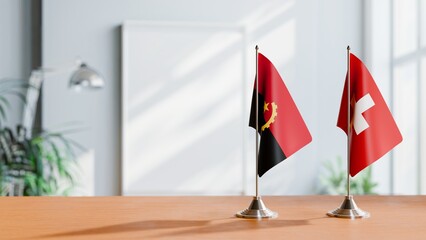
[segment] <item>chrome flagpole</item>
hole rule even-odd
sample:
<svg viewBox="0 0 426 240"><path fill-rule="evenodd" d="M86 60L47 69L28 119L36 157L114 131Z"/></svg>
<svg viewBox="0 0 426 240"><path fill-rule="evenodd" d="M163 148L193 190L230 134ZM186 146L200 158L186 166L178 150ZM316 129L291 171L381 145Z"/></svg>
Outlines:
<svg viewBox="0 0 426 240"><path fill-rule="evenodd" d="M278 214L268 209L263 202L259 194L259 189L258 185L259 179L258 171L259 155L259 101L258 96L259 92L258 91L259 87L258 78L258 50L259 48L257 44L255 48L256 52L256 73L255 77L256 93L256 101L255 99L256 109L256 150L255 152L256 156L256 169L255 167L256 172L255 174L256 178L255 183L256 181L256 192L250 205L248 208L237 213L236 212L236 216L242 218L255 218L259 219L264 218L277 218Z"/></svg>
<svg viewBox="0 0 426 240"><path fill-rule="evenodd" d="M350 62L350 46L347 46L347 106L347 193L343 202L340 207L334 210L327 213L328 216L332 217L345 218L349 218L353 219L358 218L367 218L371 215L369 213L362 210L357 206L354 200L352 195L350 193L350 164L351 160L350 153L350 138L352 130L351 123L351 85Z"/></svg>
<svg viewBox="0 0 426 240"><path fill-rule="evenodd" d="M256 88L256 132L256 145L255 143L256 151L256 170L255 174L256 178L255 184L256 182L256 198L260 197L259 196L258 189L259 176L258 173L259 153L259 107L258 91L259 87L258 76L258 50L259 48L257 44L255 48L256 54L256 72L255 76Z"/></svg>

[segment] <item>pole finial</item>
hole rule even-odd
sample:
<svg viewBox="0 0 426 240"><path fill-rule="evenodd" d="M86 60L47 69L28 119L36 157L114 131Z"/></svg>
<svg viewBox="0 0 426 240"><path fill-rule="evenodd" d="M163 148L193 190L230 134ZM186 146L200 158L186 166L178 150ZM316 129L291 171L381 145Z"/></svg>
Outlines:
<svg viewBox="0 0 426 240"><path fill-rule="evenodd" d="M259 48L257 44L255 47L255 50L258 50Z"/></svg>
<svg viewBox="0 0 426 240"><path fill-rule="evenodd" d="M350 46L348 44L347 49L347 50L351 50Z"/></svg>

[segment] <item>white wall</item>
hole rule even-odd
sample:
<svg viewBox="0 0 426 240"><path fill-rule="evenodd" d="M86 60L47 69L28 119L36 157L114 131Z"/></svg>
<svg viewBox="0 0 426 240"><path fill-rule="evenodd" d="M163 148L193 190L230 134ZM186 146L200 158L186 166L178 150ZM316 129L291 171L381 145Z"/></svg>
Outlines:
<svg viewBox="0 0 426 240"><path fill-rule="evenodd" d="M75 120L82 122L90 128L75 135L75 139L83 144L95 158L95 169L94 178L96 195L115 195L120 193L120 80L121 73L120 64L120 25L126 20L179 21L235 23L246 25L249 32L250 44L259 44L263 53L271 59L281 73L313 135L313 142L292 157L276 167L261 179L261 194L314 194L322 161L329 159L334 160L336 155L344 156L345 148L345 138L342 132L335 127L346 68L346 47L349 43L356 54L362 58L362 1L339 0L317 1L313 0L283 1L240 0L236 1L197 1L193 0L175 1L106 0L102 1L90 0L57 1L52 0L44 0L43 5L43 62L45 66L57 66L71 62L78 55L100 71L106 79L106 87L100 92L84 92L77 94L67 90L67 78L65 74L49 81L45 81L43 101L43 123L46 128ZM254 140L254 134L252 130L248 137ZM254 69L253 60L248 67Z"/></svg>
<svg viewBox="0 0 426 240"><path fill-rule="evenodd" d="M319 14L317 36L318 36L316 62L317 66L316 83L316 88L318 95L316 105L316 121L318 132L317 137L318 145L318 152L316 156L319 161L335 161L339 155L346 162L346 134L340 129L336 127L338 113L342 94L347 62L346 48L349 44L352 52L363 60L364 49L363 42L363 1L348 1L330 0L328 1L321 1L318 12Z"/></svg>
<svg viewBox="0 0 426 240"><path fill-rule="evenodd" d="M31 43L30 0L0 0L0 79L6 78L19 79L23 80L28 78L31 70ZM9 110L7 125L11 127L20 122L22 111L20 101L15 98L11 98L12 106L10 112Z"/></svg>

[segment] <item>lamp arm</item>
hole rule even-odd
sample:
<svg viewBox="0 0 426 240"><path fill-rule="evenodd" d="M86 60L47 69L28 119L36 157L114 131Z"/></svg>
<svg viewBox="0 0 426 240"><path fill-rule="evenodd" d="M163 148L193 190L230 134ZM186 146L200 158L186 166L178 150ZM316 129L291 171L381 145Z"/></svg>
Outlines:
<svg viewBox="0 0 426 240"><path fill-rule="evenodd" d="M37 105L39 100L40 92L41 87L44 80L48 75L53 75L58 74L75 69L83 63L80 59L77 59L73 65L63 66L55 68L45 67L40 67L32 71L29 79L29 83L31 87L27 90L26 99L26 103L23 110L23 115L22 124L27 130L27 136L31 137L34 124L34 121L37 110Z"/></svg>
<svg viewBox="0 0 426 240"><path fill-rule="evenodd" d="M74 66L66 66L58 68L53 68L41 67L32 71L29 80L30 86L33 86L27 90L26 101L23 112L23 119L22 124L27 130L27 134L29 138L32 134L32 131L34 123L35 116L37 111L37 104L39 100L40 91L42 84L44 80L48 75L52 75L76 69L70 80L70 86L76 88L81 86L96 89L102 88L104 85L104 80L97 72L86 65L81 60L77 59Z"/></svg>
<svg viewBox="0 0 426 240"><path fill-rule="evenodd" d="M37 105L39 98L41 86L44 78L43 79L42 75L36 72L38 70L33 70L29 79L30 88L28 88L26 95L26 102L24 106L23 113L23 117L22 124L26 129L27 136L30 137L32 136L32 131L34 123L34 119L37 111Z"/></svg>
<svg viewBox="0 0 426 240"><path fill-rule="evenodd" d="M83 61L78 58L79 59L76 59L74 64L72 66L71 64L53 68L51 67L40 67L34 70L33 70L31 74L37 74L41 75L42 78L44 78L49 75L53 75L62 73L64 72L73 70L77 68L82 64L83 64Z"/></svg>

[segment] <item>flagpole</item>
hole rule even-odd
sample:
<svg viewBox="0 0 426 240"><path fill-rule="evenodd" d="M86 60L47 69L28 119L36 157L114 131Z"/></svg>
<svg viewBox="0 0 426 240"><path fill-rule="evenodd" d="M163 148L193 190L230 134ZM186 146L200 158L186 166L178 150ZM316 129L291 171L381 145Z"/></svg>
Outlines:
<svg viewBox="0 0 426 240"><path fill-rule="evenodd" d="M244 210L240 211L236 213L236 217L243 218L254 218L258 219L269 218L275 218L279 215L277 213L272 211L266 207L261 198L259 194L259 189L258 185L259 179L258 169L259 157L259 94L258 71L258 50L259 48L257 44L255 47L256 53L256 64L255 87L255 91L254 89L256 107L255 108L256 118L255 116L256 124L256 169L256 174L255 172L256 180L256 192L248 208Z"/></svg>
<svg viewBox="0 0 426 240"><path fill-rule="evenodd" d="M351 123L351 76L350 71L351 73L350 64L350 47L348 44L347 49L347 102L348 100L347 107L347 194L345 198L340 207L328 212L327 215L331 217L346 218L354 219L359 218L369 218L370 214L360 209L355 202L352 195L350 195L350 164L351 160L350 155L350 150L351 128L352 130Z"/></svg>
<svg viewBox="0 0 426 240"><path fill-rule="evenodd" d="M259 154L259 109L258 94L256 94L256 174L255 172L256 180L256 198L260 197L259 196L258 186L259 178L258 172ZM255 48L256 52L256 73L255 77L256 87L256 91L257 93L259 88L258 77L258 50L259 48L257 44Z"/></svg>
<svg viewBox="0 0 426 240"><path fill-rule="evenodd" d="M350 60L350 47L348 44L347 49L347 80L348 78L347 85L347 101L348 99L347 108L347 196L350 196L350 160L351 162L350 155L350 142L351 122L351 93L350 95L351 91L350 92L351 87Z"/></svg>

